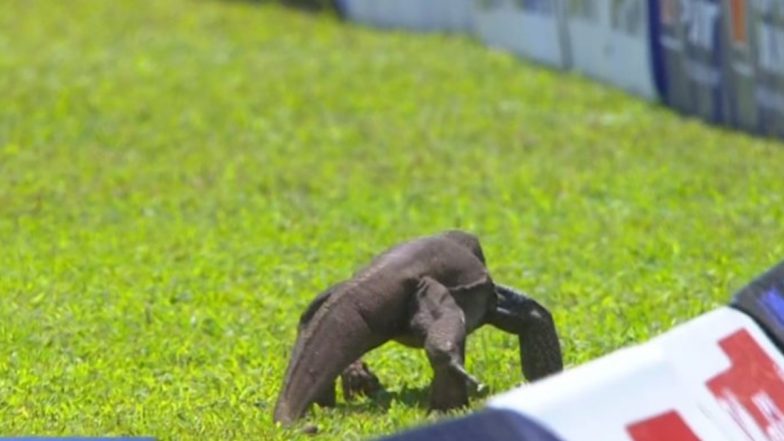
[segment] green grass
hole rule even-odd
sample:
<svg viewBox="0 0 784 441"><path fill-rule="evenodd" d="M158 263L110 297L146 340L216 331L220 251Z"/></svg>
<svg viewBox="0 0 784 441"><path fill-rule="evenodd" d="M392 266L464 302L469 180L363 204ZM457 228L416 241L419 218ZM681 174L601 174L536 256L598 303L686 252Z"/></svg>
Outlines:
<svg viewBox="0 0 784 441"><path fill-rule="evenodd" d="M376 252L404 239L458 226L480 235L494 279L528 291L554 310L569 365L582 363L614 349L646 339L727 301L729 294L784 256L780 233L784 214L781 144L712 128L584 79L526 64L465 38L382 33L340 23L330 15L311 15L267 4L211 1L53 1L9 0L0 15L0 407L0 434L148 434L164 439L286 439L306 436L274 427L271 415L301 311L322 288L347 276ZM367 358L390 391L384 397L312 412L306 421L318 424L324 439L364 439L436 419L424 410L430 371L423 354L390 343ZM469 338L467 367L498 393L521 382L515 338L483 328Z"/></svg>

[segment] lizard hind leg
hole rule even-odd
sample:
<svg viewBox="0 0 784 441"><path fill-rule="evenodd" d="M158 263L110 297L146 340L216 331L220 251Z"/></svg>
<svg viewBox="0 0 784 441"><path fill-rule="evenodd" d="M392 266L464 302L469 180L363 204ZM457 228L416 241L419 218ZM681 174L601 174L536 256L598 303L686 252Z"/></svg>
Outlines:
<svg viewBox="0 0 784 441"><path fill-rule="evenodd" d="M498 303L496 309L489 314L488 323L501 330L518 335L519 342L521 363L524 376L531 382L555 373L560 372L563 368L562 354L554 321L549 311L543 306L531 298L508 287L496 284L496 291L498 295Z"/></svg>
<svg viewBox="0 0 784 441"><path fill-rule="evenodd" d="M479 385L478 381L467 372L463 365L463 358L466 333L464 313L446 288L432 278L424 277L419 283L414 302L414 311L411 321L411 331L424 337L424 347L434 373L430 394L430 410L447 410L468 405L468 384Z"/></svg>

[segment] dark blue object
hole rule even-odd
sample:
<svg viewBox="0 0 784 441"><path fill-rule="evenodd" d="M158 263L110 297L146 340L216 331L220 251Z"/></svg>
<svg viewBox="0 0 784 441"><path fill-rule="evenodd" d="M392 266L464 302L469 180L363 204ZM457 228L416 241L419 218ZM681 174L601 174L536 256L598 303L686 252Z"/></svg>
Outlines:
<svg viewBox="0 0 784 441"><path fill-rule="evenodd" d="M464 417L398 434L379 441L561 441L560 439L538 424L520 414L508 410L488 409Z"/></svg>
<svg viewBox="0 0 784 441"><path fill-rule="evenodd" d="M756 320L771 338L780 350L784 350L784 261L783 261L753 281L748 285L736 293L731 303L732 306L746 313Z"/></svg>
<svg viewBox="0 0 784 441"><path fill-rule="evenodd" d="M784 298L782 295L781 291L774 287L769 290L762 295L759 300L760 305L768 314L771 320L775 321L778 326L784 327Z"/></svg>
<svg viewBox="0 0 784 441"><path fill-rule="evenodd" d="M339 16L344 19L348 17L348 6L346 0L335 0L335 8L337 11Z"/></svg>
<svg viewBox="0 0 784 441"><path fill-rule="evenodd" d="M664 67L663 54L657 41L661 32L660 27L660 20L658 14L660 14L658 0L649 0L647 3L648 8L649 30L648 40L651 59L652 72L652 76L657 93L663 102L669 86L667 82L667 78L664 71Z"/></svg>

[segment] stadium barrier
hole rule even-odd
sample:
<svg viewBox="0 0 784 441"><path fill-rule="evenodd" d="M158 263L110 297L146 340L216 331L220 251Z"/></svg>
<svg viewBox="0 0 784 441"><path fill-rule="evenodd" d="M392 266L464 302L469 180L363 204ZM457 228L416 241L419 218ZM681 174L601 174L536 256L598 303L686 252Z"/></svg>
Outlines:
<svg viewBox="0 0 784 441"><path fill-rule="evenodd" d="M651 31L654 70L658 89L663 101L668 105L687 114L696 115L715 123L724 123L728 121L728 111L725 97L726 79L722 71L722 56L725 45L721 14L722 8L717 0L696 0L685 2L678 0L649 0L651 7Z"/></svg>
<svg viewBox="0 0 784 441"><path fill-rule="evenodd" d="M429 0L431 5L430 8L432 19L432 24L429 30L443 30L459 32L473 33L473 13L472 15L473 0Z"/></svg>
<svg viewBox="0 0 784 441"><path fill-rule="evenodd" d="M483 42L489 46L507 50L519 55L555 67L566 68L570 65L564 25L562 2L550 0L477 0L473 11L474 17L475 31Z"/></svg>
<svg viewBox="0 0 784 441"><path fill-rule="evenodd" d="M719 308L683 324L645 343L620 350L552 377L493 397L488 402L487 409L465 417L391 437L387 440L479 440L566 441L589 440L625 441L779 441L784 439L784 315L784 261L736 294L730 307Z"/></svg>
<svg viewBox="0 0 784 441"><path fill-rule="evenodd" d="M430 31L471 32L473 20L472 7L472 0L338 0L338 7L345 17L356 22L367 25L385 28L399 28L425 32Z"/></svg>
<svg viewBox="0 0 784 441"><path fill-rule="evenodd" d="M686 113L700 116L707 120L764 135L784 137L784 14L784 9L774 1L726 0L697 0L683 3L676 0L650 0L654 68L657 86L665 103Z"/></svg>
<svg viewBox="0 0 784 441"><path fill-rule="evenodd" d="M765 135L784 137L784 6L772 0L438 0L338 0L339 9L348 19L372 26L403 28L421 31L454 31L474 33L485 43L553 67L572 69L650 100L659 100L684 114L698 116L708 121Z"/></svg>
<svg viewBox="0 0 784 441"><path fill-rule="evenodd" d="M650 35L648 9L645 2L638 0L592 0L570 3L564 12L567 21L568 45L571 52L572 67L577 71L603 82L612 84L634 94L649 100L655 100L657 95L653 80L649 39Z"/></svg>
<svg viewBox="0 0 784 441"><path fill-rule="evenodd" d="M757 121L753 126L759 133L781 137L784 136L784 6L780 2L762 1L732 0L727 2L731 18L728 22L731 26L729 35L732 39L735 57L733 66L737 76L744 74L745 87L737 87L738 91L735 106L740 117L745 117L745 121ZM753 66L750 73L748 66Z"/></svg>
<svg viewBox="0 0 784 441"><path fill-rule="evenodd" d="M755 80L755 63L753 57L753 47L750 43L751 36L749 29L751 28L745 6L740 2L734 0L722 2L722 26L727 30L726 35L728 36L725 43L726 55L722 61L722 70L725 77L727 86L726 91L728 103L728 124L734 127L750 131L757 131L760 118L755 97L757 86Z"/></svg>
<svg viewBox="0 0 784 441"><path fill-rule="evenodd" d="M370 25L378 25L373 20L376 15L375 8L376 2L371 0L337 0L336 5L341 15L347 19L358 23Z"/></svg>
<svg viewBox="0 0 784 441"><path fill-rule="evenodd" d="M774 1L726 0L696 0L683 4L676 0L650 0L655 18L652 22L655 72L659 89L665 103L686 113L698 115L706 120L765 135L784 136L784 22L784 9Z"/></svg>

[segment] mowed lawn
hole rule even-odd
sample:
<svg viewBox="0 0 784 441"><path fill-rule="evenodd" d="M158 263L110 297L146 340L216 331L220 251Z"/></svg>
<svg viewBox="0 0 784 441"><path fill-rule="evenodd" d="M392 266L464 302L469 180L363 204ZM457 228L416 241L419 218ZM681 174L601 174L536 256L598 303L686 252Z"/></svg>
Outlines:
<svg viewBox="0 0 784 441"><path fill-rule="evenodd" d="M494 279L525 290L553 309L569 366L577 365L625 345L640 342L726 302L735 290L784 257L781 234L784 217L784 145L710 127L585 79L528 64L463 37L380 32L342 23L330 14L310 14L270 4L238 1L8 0L0 14L0 435L151 435L167 440L308 438L299 429L278 429L270 419L302 310L324 287L346 277L381 249L403 240L453 227L479 234ZM365 439L440 418L426 413L430 369L423 353L389 343L367 358L389 390L375 398L313 411L305 421L318 425L321 439ZM467 367L496 393L521 383L516 338L484 327L469 338ZM475 397L471 407L480 408L485 397Z"/></svg>

